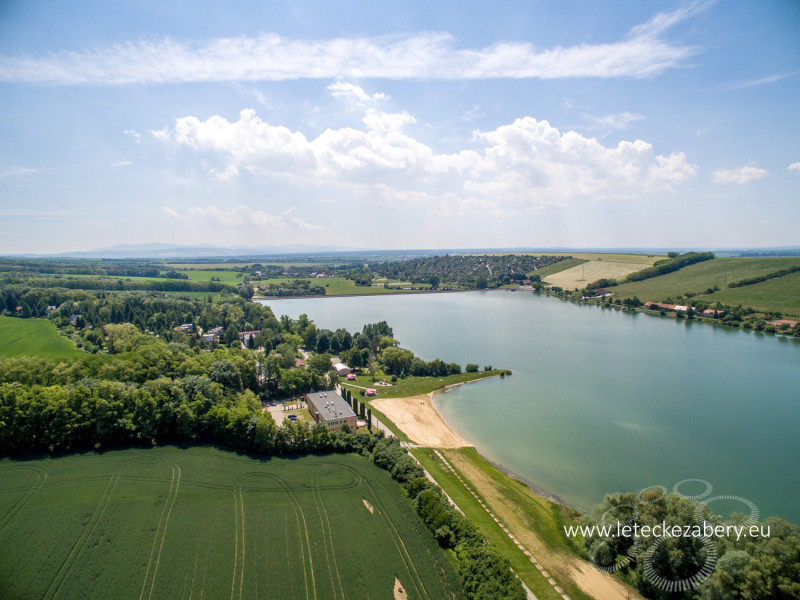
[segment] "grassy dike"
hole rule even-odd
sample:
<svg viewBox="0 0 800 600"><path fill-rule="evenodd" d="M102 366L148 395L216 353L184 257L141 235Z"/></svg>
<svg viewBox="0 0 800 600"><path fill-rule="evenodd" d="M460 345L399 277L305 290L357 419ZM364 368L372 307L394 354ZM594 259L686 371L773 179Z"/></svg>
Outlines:
<svg viewBox="0 0 800 600"><path fill-rule="evenodd" d="M569 565L577 555L560 532L562 507L535 494L523 484L509 477L482 458L473 447L454 450L439 450L451 466L456 469L472 490L484 503L533 555L563 590L573 599L592 600L569 577ZM415 448L410 451L466 515L509 562L516 573L540 600L561 600L561 596L530 560L457 477L439 459L432 448Z"/></svg>

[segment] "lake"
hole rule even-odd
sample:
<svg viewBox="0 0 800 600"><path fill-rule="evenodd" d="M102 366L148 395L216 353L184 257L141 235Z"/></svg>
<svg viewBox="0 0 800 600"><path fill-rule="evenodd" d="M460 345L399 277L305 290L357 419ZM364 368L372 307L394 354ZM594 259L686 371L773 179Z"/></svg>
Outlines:
<svg viewBox="0 0 800 600"><path fill-rule="evenodd" d="M800 341L706 324L575 304L526 292L490 291L443 294L375 296L264 301L278 316L308 314L320 328L358 330L366 323L387 320L400 344L424 358L513 369L513 376L462 386L437 397L437 406L454 430L475 445L484 456L572 506L585 510L602 501L604 493L661 485L670 490L681 481L698 478L713 485L713 495L739 496L755 504L764 516L777 514L798 523L800 514ZM748 505L738 500L716 500L709 505L717 513L749 512ZM690 496L707 490L704 482L683 482L679 491Z"/></svg>

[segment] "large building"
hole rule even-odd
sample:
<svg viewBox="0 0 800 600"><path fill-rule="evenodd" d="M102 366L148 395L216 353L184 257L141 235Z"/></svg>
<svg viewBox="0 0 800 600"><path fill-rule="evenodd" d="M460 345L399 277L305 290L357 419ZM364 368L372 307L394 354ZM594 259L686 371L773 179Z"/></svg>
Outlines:
<svg viewBox="0 0 800 600"><path fill-rule="evenodd" d="M355 432L357 428L356 416L352 409L336 391L331 390L321 392L309 393L304 398L308 405L309 410L317 423L324 423L329 430L339 430L346 424L351 432Z"/></svg>

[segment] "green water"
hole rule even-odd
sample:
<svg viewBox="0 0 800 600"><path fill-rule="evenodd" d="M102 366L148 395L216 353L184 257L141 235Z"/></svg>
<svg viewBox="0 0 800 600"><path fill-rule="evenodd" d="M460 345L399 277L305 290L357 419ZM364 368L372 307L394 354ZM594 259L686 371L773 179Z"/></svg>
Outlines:
<svg viewBox="0 0 800 600"><path fill-rule="evenodd" d="M800 341L775 336L569 303L528 293L499 291L432 295L308 299L265 302L279 315L307 313L320 327L359 330L364 323L386 319L403 345L428 360L439 357L448 362L473 363L513 369L514 376L465 386L438 396L437 406L454 429L489 458L568 503L584 510L601 501L606 492L662 485L671 490L675 484L690 477L710 482L714 495L738 496L754 502L763 516L777 514L800 523ZM715 512L748 511L747 506L738 501L714 501ZM682 493L695 494L706 486L690 482L680 487Z"/></svg>

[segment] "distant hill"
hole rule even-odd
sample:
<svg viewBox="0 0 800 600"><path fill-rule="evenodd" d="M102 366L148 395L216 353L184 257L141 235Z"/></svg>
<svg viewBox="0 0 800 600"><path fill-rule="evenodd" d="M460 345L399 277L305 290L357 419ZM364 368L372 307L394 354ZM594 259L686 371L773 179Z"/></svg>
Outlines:
<svg viewBox="0 0 800 600"><path fill-rule="evenodd" d="M467 248L411 249L375 249L304 244L292 244L277 246L245 246L185 245L158 243L122 244L85 251L76 251L59 253L21 254L10 256L35 257L134 259L168 259L175 258L196 259L242 257L250 258L267 256L308 255L318 256L322 255L353 254L371 258L382 257L397 259L452 254L527 253L532 252L553 254L592 253L662 254L672 251L713 251L719 256L750 256L757 257L780 256L800 256L800 246L727 249L666 247L652 248L535 247Z"/></svg>

